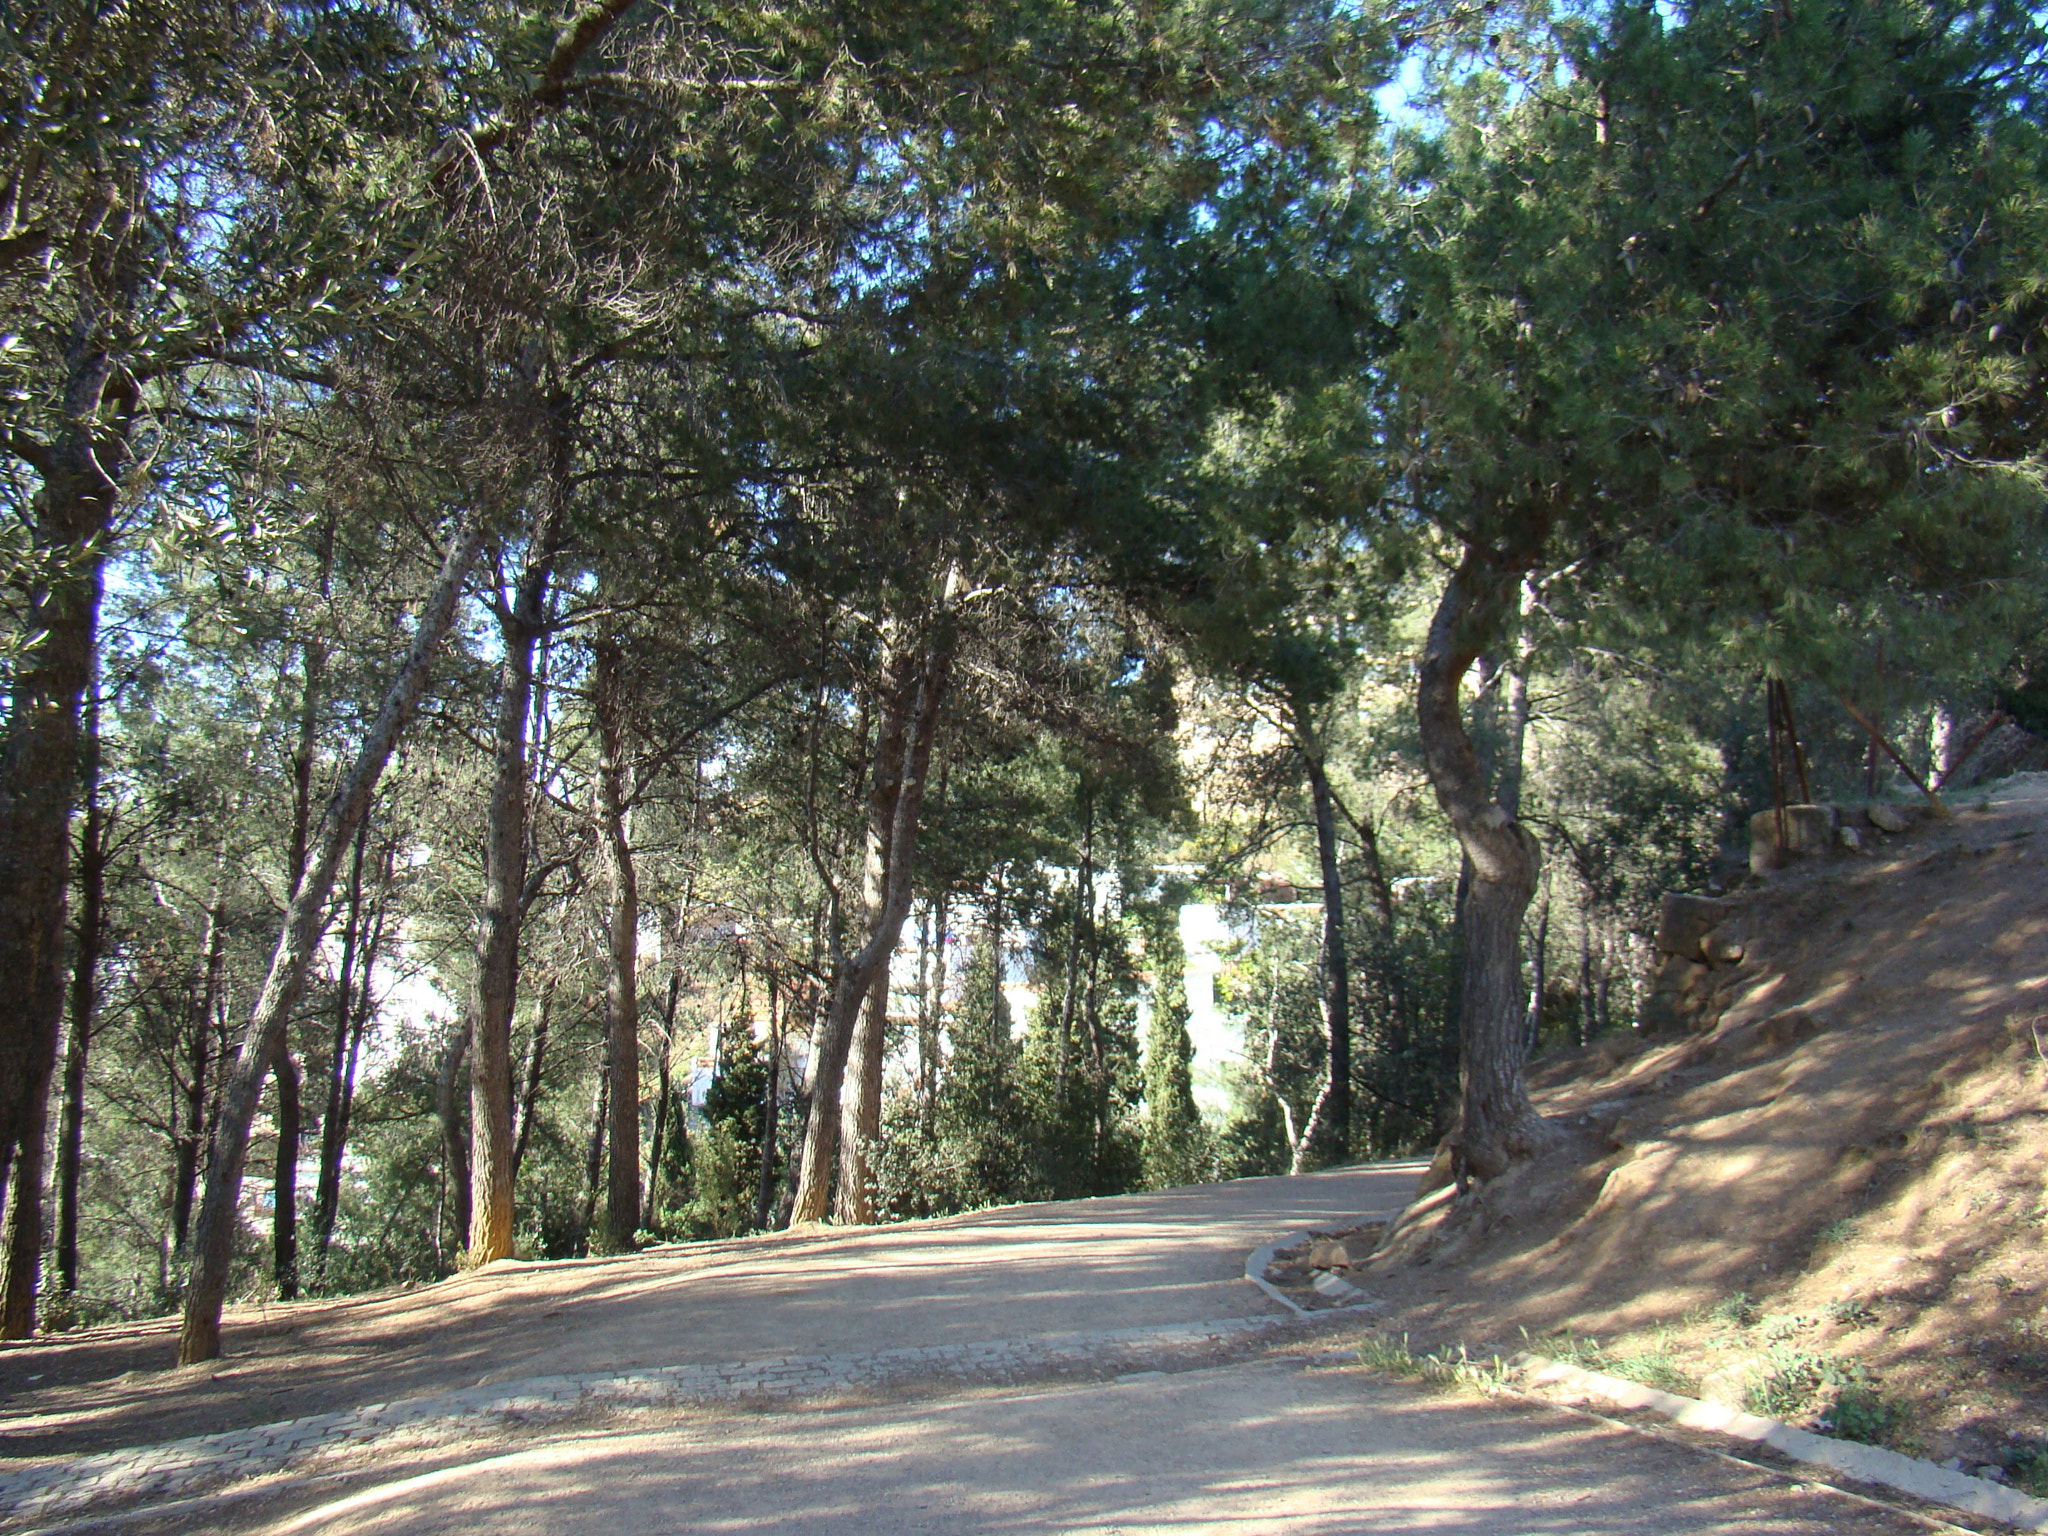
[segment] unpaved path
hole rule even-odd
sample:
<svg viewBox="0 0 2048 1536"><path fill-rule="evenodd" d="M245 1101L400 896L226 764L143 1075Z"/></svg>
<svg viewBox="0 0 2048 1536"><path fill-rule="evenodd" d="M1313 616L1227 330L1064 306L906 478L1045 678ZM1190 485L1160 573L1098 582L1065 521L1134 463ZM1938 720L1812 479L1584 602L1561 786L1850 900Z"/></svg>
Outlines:
<svg viewBox="0 0 2048 1536"><path fill-rule="evenodd" d="M1341 1228L1399 1207L1418 1171L1411 1163L996 1212L895 1228L804 1233L572 1264L508 1266L411 1293L241 1313L230 1319L228 1358L211 1369L169 1370L169 1323L0 1353L0 1432L13 1466L0 1459L0 1527L131 1536L429 1536L477 1531L603 1536L679 1531L858 1533L897 1531L1330 1533L1415 1529L1460 1533L1908 1536L1926 1523L1772 1474L1535 1405L1495 1402L1385 1382L1330 1352L1327 1332L1268 1326L1282 1311L1242 1278L1247 1250L1290 1229ZM644 1385L664 1372L712 1376L764 1361L757 1398L579 1399L568 1377ZM424 1411L450 1394L533 1405L444 1417L359 1441L335 1431L346 1410L399 1398ZM178 1438L257 1445L225 1466L166 1474ZM906 1349L969 1367L889 1374ZM1204 1325L1225 1338L1205 1354L1170 1342ZM20 1497L39 1478L51 1498Z"/></svg>
<svg viewBox="0 0 2048 1536"><path fill-rule="evenodd" d="M236 1309L227 1316L224 1359L209 1366L176 1369L174 1321L95 1331L73 1340L0 1347L0 1465L254 1426L373 1403L553 1375L855 1352L1194 1322L1279 1312L1242 1278L1246 1251L1273 1236L1301 1227L1340 1227L1397 1208L1414 1189L1416 1164L1389 1164L1290 1178L1244 1180L1141 1196L1006 1208L936 1221L851 1231L825 1229L576 1262L498 1266L426 1288L343 1301Z"/></svg>
<svg viewBox="0 0 2048 1536"><path fill-rule="evenodd" d="M1924 1523L1766 1472L1541 1408L1421 1391L1357 1372L1272 1361L1081 1387L1027 1388L969 1397L556 1439L422 1475L399 1476L293 1508L241 1513L220 1529L270 1536L660 1536L681 1531L858 1536L881 1532L1308 1536L1426 1530L1456 1536L1737 1536L1919 1536Z"/></svg>

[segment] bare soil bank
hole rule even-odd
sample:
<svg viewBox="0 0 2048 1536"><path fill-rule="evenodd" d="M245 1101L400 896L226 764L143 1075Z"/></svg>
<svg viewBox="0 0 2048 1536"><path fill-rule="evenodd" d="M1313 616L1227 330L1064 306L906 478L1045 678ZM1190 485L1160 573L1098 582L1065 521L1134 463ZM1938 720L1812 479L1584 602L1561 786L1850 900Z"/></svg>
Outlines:
<svg viewBox="0 0 2048 1536"><path fill-rule="evenodd" d="M1567 1133L1555 1155L1461 1196L1448 1189L1410 1209L1376 1258L1349 1276L1383 1300L1382 1315L1419 1350L1458 1343L1576 1353L1629 1375L1931 1456L1990 1466L2048 1494L2048 774L2018 776L1988 787L1956 813L1867 854L1784 871L1739 896L1742 951L1720 1022L1706 1033L1657 1041L1616 1038L1544 1062L1532 1073L1539 1104Z"/></svg>

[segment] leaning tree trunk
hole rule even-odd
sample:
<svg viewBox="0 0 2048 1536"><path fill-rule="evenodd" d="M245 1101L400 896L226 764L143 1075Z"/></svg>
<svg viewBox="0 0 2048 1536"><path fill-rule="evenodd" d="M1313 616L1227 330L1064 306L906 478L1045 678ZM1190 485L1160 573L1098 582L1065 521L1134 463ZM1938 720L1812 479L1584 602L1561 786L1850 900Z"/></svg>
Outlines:
<svg viewBox="0 0 2048 1536"><path fill-rule="evenodd" d="M621 674L622 651L616 639L607 635L594 644L591 692L600 748L593 790L593 822L607 903L608 970L605 997L608 1077L610 1088L606 1242L614 1252L631 1249L641 1223L639 1136L640 1103L637 974L638 893L633 855L626 829L626 807L630 797Z"/></svg>
<svg viewBox="0 0 2048 1536"><path fill-rule="evenodd" d="M352 763L323 811L305 878L290 901L266 978L246 1028L234 1078L224 1101L200 1215L180 1337L180 1364L214 1359L219 1354L221 1313L229 1276L241 1183L251 1128L269 1063L283 1042L287 1024L303 992L324 926L325 910L338 871L389 758L417 710L434 659L453 620L462 588L482 542L482 518L472 509L455 528L434 587L417 618L414 638Z"/></svg>
<svg viewBox="0 0 2048 1536"><path fill-rule="evenodd" d="M471 1000L471 1187L467 1261L475 1266L511 1255L514 1221L514 1147L511 1028L516 999L527 858L528 724L533 691L535 646L544 624L546 587L554 554L555 501L536 521L510 605L499 612L501 654L491 793L485 835L483 919Z"/></svg>
<svg viewBox="0 0 2048 1536"><path fill-rule="evenodd" d="M1464 721L1459 690L1466 673L1514 612L1519 571L1481 550L1469 549L1440 599L1421 657L1417 694L1418 722L1427 773L1472 870L1462 916L1462 970L1460 990L1461 1106L1455 1148L1461 1171L1487 1179L1539 1151L1555 1137L1528 1098L1524 1080L1523 1027L1525 1009L1520 962L1520 928L1541 871L1541 849L1534 836L1495 800Z"/></svg>
<svg viewBox="0 0 2048 1536"><path fill-rule="evenodd" d="M1295 724L1298 747L1310 781L1322 885L1323 1006L1326 1047L1325 1082L1294 1151L1290 1171L1299 1174L1320 1161L1340 1161L1349 1154L1351 1112L1349 979L1343 915L1343 896L1333 798L1323 753L1301 708L1297 707Z"/></svg>
<svg viewBox="0 0 2048 1536"><path fill-rule="evenodd" d="M827 1212L839 1140L840 1117L835 1114L856 1023L879 970L896 948L910 904L918 824L938 718L949 680L952 652L950 600L957 577L948 574L946 597L935 616L922 667L907 677L915 687L891 687L878 737L875 788L871 794L864 876L863 907L865 940L858 951L835 966L832 992L812 1070L811 1111L806 1127L803 1162L791 1215L792 1223L822 1220Z"/></svg>

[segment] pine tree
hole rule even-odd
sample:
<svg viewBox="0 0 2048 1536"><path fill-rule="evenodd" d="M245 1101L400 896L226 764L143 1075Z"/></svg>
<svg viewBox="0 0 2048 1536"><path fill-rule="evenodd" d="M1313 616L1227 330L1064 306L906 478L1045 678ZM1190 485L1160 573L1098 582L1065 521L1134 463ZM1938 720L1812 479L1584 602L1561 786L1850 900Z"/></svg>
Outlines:
<svg viewBox="0 0 2048 1536"><path fill-rule="evenodd" d="M1168 905L1150 926L1147 957L1153 961L1152 1000L1146 1040L1143 1147L1144 1182L1150 1187L1163 1188L1197 1182L1209 1175L1212 1163L1206 1132L1193 1096L1191 1071L1194 1051L1188 1027L1190 1017L1185 985L1185 952L1177 927L1177 908Z"/></svg>

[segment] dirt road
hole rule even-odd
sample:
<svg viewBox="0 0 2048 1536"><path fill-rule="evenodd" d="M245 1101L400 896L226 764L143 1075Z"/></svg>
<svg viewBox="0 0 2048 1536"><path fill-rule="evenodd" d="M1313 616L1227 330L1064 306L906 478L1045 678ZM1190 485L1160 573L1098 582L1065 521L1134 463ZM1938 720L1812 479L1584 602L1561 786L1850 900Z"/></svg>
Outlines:
<svg viewBox="0 0 2048 1536"><path fill-rule="evenodd" d="M101 1330L67 1341L0 1347L0 1465L263 1424L370 1403L555 1374L824 1354L1198 1321L1280 1311L1242 1278L1246 1251L1276 1234L1309 1226L1340 1226L1397 1208L1414 1189L1415 1164L1391 1164L1290 1178L1244 1180L1148 1195L1006 1208L935 1221L859 1230L824 1229L567 1263L507 1264L416 1290L346 1300L230 1310L223 1359L203 1368L175 1369L175 1321Z"/></svg>

